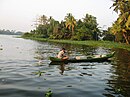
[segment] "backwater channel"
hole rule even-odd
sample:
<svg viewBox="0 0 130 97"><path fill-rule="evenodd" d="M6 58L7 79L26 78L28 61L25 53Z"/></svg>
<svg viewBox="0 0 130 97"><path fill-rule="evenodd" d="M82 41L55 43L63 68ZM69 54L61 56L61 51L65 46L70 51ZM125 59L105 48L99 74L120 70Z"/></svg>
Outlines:
<svg viewBox="0 0 130 97"><path fill-rule="evenodd" d="M52 97L130 97L130 52L126 50L120 49L111 49L100 47L93 47L81 45L59 44L55 43L41 42L30 40L20 38L16 38L16 36L6 35L0 35L0 97L45 97L45 93L46 93L50 90L52 93ZM50 64L50 60L48 58L51 56L56 56L62 47L66 48L67 52L70 57L81 56L100 54L106 54L113 51L117 51L116 52L111 62L99 62L101 63L95 62L92 63L88 62L79 63L57 64Z"/></svg>

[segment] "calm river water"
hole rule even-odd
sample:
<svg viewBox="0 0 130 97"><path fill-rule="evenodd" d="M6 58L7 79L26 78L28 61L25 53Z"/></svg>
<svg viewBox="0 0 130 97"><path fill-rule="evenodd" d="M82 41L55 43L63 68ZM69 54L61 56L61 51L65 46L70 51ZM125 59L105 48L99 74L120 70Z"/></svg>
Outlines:
<svg viewBox="0 0 130 97"><path fill-rule="evenodd" d="M0 35L0 97L45 97L45 93L46 93L50 90L53 92L52 97L130 97L130 52L120 49L108 49L101 47L96 48L87 46L83 46L63 44L50 43L44 42L40 42L19 38L15 38L15 36ZM96 54L106 54L112 51L116 51L115 55L112 62L106 62L98 63L96 62L92 63L86 62L88 63L74 63L62 64L56 65L58 64L52 65L50 63L49 56L55 56L62 47L66 48L70 57L78 56L80 55L82 56Z"/></svg>

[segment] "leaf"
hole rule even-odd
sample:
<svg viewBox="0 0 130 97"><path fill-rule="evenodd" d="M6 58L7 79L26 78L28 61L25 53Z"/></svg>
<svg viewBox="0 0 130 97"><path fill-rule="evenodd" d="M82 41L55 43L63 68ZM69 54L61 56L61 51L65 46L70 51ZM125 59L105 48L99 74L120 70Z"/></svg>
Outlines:
<svg viewBox="0 0 130 97"><path fill-rule="evenodd" d="M52 97L52 92L50 88L45 94L45 97Z"/></svg>
<svg viewBox="0 0 130 97"><path fill-rule="evenodd" d="M126 27L130 30L130 14L129 16L126 23Z"/></svg>
<svg viewBox="0 0 130 97"><path fill-rule="evenodd" d="M37 74L39 77L43 74L41 73L46 73L43 71L37 71L39 72L34 72L36 76Z"/></svg>

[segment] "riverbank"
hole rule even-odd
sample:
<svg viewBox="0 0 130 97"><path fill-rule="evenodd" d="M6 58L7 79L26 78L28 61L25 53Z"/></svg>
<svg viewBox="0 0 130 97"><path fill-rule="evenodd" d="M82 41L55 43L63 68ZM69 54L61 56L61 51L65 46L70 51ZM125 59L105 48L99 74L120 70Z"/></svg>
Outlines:
<svg viewBox="0 0 130 97"><path fill-rule="evenodd" d="M24 38L38 41L42 41L46 42L44 41L49 42L62 43L73 44L80 45L84 45L98 47L112 48L116 48L125 49L129 51L130 51L130 45L125 44L121 43L119 43L108 41L91 41L93 40L87 41L82 41L68 40L61 40L51 39L43 38L29 37L21 37Z"/></svg>

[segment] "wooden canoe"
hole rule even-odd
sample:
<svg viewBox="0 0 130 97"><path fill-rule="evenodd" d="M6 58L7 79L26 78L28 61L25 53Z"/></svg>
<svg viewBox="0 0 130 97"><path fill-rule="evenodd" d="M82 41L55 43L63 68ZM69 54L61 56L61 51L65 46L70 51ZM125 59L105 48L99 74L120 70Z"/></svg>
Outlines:
<svg viewBox="0 0 130 97"><path fill-rule="evenodd" d="M48 58L52 61L50 62L67 62L68 64L68 62L72 63L81 62L100 62L109 61L109 58L113 57L115 53L116 52L112 52L112 53L104 55L100 55L99 57L94 57L96 56L90 57L91 56L84 58L79 59L73 58L71 58L67 60L60 59L55 57L50 57Z"/></svg>

